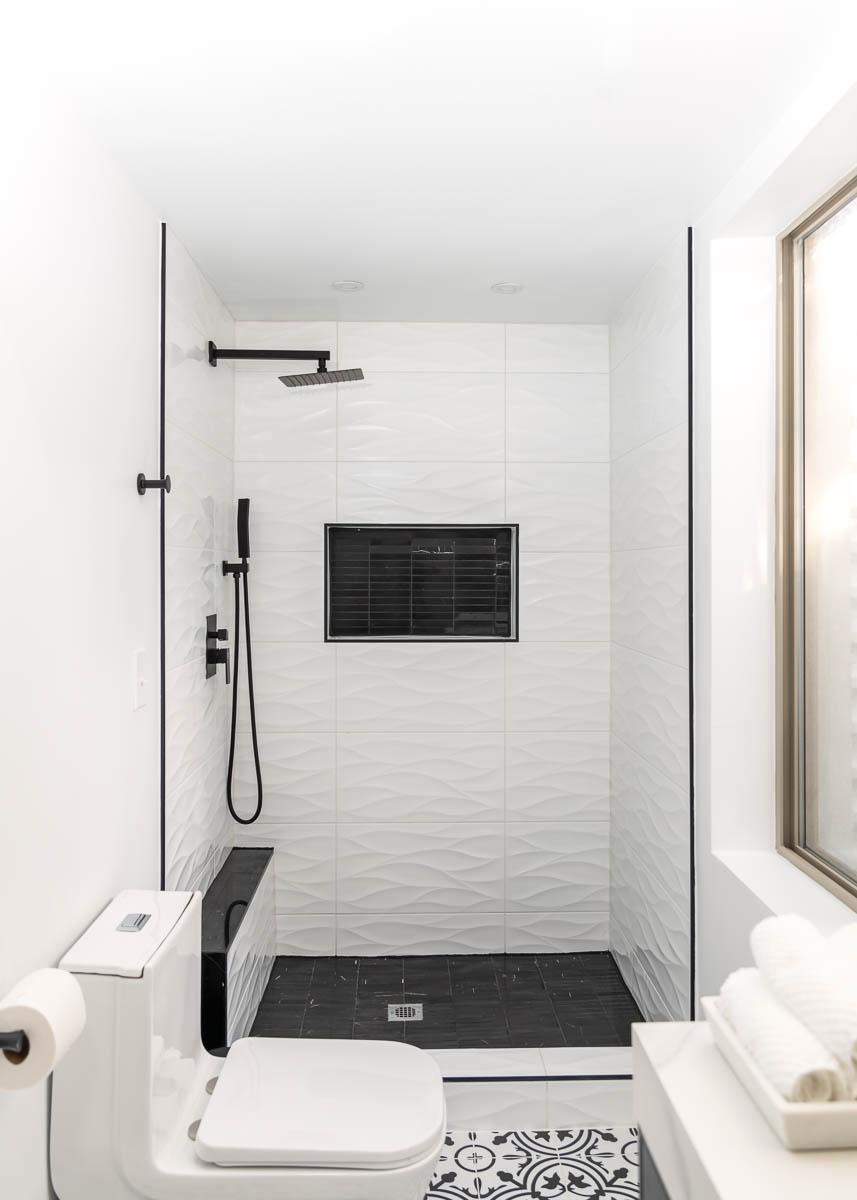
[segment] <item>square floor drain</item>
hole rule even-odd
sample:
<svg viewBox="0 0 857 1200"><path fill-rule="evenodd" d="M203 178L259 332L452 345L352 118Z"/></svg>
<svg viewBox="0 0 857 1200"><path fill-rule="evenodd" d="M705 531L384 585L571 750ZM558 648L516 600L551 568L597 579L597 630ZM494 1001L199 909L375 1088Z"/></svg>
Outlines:
<svg viewBox="0 0 857 1200"><path fill-rule="evenodd" d="M398 1022L419 1021L423 1020L423 1005L421 1004L392 1004L388 1005L388 1022Z"/></svg>

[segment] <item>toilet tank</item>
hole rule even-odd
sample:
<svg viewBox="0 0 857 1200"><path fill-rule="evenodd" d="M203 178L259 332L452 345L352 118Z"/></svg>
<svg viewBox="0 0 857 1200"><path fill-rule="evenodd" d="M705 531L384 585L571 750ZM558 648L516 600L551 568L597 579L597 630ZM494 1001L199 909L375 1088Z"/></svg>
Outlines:
<svg viewBox="0 0 857 1200"><path fill-rule="evenodd" d="M114 898L58 965L75 975L83 991L88 1019L82 1036L54 1072L51 1118L51 1163L53 1184L60 1200L91 1200L103 1196L115 1200L139 1196L129 1181L155 1168L196 1103L206 1072L208 1058L200 1042L200 942L201 896L197 893L127 891Z"/></svg>

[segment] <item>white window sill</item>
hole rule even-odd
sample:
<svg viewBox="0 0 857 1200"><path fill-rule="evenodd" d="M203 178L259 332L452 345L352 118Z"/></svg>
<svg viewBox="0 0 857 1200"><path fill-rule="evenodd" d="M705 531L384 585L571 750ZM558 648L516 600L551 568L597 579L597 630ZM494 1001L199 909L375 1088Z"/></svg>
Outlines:
<svg viewBox="0 0 857 1200"><path fill-rule="evenodd" d="M842 926L857 921L857 913L840 901L824 888L774 850L714 851L715 857L774 915L796 913L811 921L822 932L829 933Z"/></svg>

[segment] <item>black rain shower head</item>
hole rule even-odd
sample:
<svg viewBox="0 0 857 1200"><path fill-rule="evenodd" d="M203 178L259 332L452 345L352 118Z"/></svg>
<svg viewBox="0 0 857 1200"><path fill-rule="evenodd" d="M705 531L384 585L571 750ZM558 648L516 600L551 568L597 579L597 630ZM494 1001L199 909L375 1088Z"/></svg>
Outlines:
<svg viewBox="0 0 857 1200"><path fill-rule="evenodd" d="M330 351L312 350L287 350L238 348L228 349L220 348L213 341L208 342L208 356L210 365L216 367L219 359L242 360L263 360L267 361L284 360L316 360L317 368L316 372L281 376L280 380L286 387L296 387L363 380L364 374L361 368L328 371L327 366L330 356Z"/></svg>
<svg viewBox="0 0 857 1200"><path fill-rule="evenodd" d="M314 372L280 376L280 381L287 387L297 387L362 380L364 376L362 368L329 371L325 370L318 370Z"/></svg>

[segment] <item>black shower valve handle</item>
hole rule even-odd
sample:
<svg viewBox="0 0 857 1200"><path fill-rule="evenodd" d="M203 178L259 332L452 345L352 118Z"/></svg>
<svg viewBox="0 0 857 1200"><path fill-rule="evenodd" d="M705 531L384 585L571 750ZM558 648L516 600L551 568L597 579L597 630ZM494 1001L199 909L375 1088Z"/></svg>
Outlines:
<svg viewBox="0 0 857 1200"><path fill-rule="evenodd" d="M219 664L223 664L225 669L225 682L228 687L231 681L230 664L230 651L228 647L225 648L209 648L206 652L206 663L215 667ZM217 635L226 631L218 630Z"/></svg>

